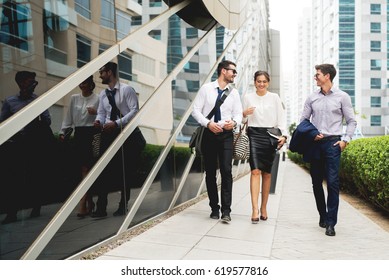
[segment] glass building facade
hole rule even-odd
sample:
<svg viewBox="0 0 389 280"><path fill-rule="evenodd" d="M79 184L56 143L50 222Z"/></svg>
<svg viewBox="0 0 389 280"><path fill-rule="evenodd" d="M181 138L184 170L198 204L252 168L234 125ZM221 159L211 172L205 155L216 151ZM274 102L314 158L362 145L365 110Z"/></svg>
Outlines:
<svg viewBox="0 0 389 280"><path fill-rule="evenodd" d="M187 144L190 136L197 125L190 116L192 103L201 85L213 77L218 62L225 58L238 62L239 75L235 86L244 93L251 85L247 82L263 61L269 61L268 38L262 39L268 32L268 1L247 1L247 18L237 30L230 30L217 22L202 29L196 28L178 16L191 1L73 0L56 1L52 0L1 0L0 5L1 28L0 33L1 72L0 77L0 99L3 105L6 99L20 92L14 77L18 71L35 72L38 84L34 91L38 98L0 122L0 185L0 259L62 259L75 258L103 243L108 242L122 233L198 196L205 191L202 159L190 151ZM140 111L122 131L106 152L98 158L86 176L82 176L75 162L78 156L74 150L73 136L66 142L58 141L58 135L72 95L80 92L79 84L92 74L96 86L93 94L98 94L105 89L97 70L109 61L117 62L120 81L131 85L138 95ZM138 126L147 143L136 166L135 176L129 177L125 171L132 165L124 160L117 160L119 154L126 153L124 142ZM86 192L90 193L96 203L98 188L106 188L108 192L107 216L99 218L78 217L79 202ZM25 127L41 121L40 117L47 109L51 118L50 127L40 130L45 142L34 140L21 143L18 139ZM113 212L117 209L121 192L126 192L126 182L131 182L130 197L125 215L113 217ZM234 178L244 173L248 163L234 161ZM7 215L17 212L16 217L7 220ZM244 55L245 48L253 51Z"/></svg>

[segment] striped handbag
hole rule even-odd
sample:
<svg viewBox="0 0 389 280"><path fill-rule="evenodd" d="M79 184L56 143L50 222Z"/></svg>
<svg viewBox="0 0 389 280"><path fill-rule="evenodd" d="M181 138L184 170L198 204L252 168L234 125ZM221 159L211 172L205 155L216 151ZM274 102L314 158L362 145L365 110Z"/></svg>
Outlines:
<svg viewBox="0 0 389 280"><path fill-rule="evenodd" d="M247 122L243 124L243 127L239 127L239 132L234 131L233 152L233 159L236 160L245 160L249 159L250 151L249 143L249 139L246 133L247 123Z"/></svg>

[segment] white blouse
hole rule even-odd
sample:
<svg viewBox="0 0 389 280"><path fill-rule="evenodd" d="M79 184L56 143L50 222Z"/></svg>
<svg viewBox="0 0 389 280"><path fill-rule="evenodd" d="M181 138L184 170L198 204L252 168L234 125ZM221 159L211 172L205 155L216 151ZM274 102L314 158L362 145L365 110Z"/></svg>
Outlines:
<svg viewBox="0 0 389 280"><path fill-rule="evenodd" d="M280 98L278 94L270 92L266 92L265 96L259 96L255 92L246 94L243 98L243 111L250 107L255 107L253 114L247 116L243 121L248 120L248 126L255 127L277 127L281 130L283 135L287 135L286 128L286 120L285 111Z"/></svg>
<svg viewBox="0 0 389 280"><path fill-rule="evenodd" d="M66 128L71 127L93 126L94 120L96 119L96 115L89 114L87 108L92 107L97 110L99 102L99 94L92 94L88 97L84 97L80 92L79 94L75 94L71 96L70 104L66 115L62 123L60 134L64 134Z"/></svg>

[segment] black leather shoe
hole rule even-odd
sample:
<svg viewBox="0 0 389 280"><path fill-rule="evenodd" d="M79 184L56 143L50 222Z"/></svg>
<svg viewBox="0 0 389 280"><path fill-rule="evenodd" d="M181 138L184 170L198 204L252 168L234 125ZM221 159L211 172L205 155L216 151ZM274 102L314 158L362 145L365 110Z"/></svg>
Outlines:
<svg viewBox="0 0 389 280"><path fill-rule="evenodd" d="M40 216L40 212L41 208L40 206L38 207L34 207L31 212L30 215L31 218L38 217Z"/></svg>
<svg viewBox="0 0 389 280"><path fill-rule="evenodd" d="M17 216L15 215L11 215L7 214L7 215L3 221L0 223L4 225L7 224L14 222L18 221L17 220Z"/></svg>
<svg viewBox="0 0 389 280"><path fill-rule="evenodd" d="M320 216L319 223L319 227L324 228L326 228L327 225L325 221L327 220L322 216Z"/></svg>
<svg viewBox="0 0 389 280"><path fill-rule="evenodd" d="M97 210L94 212L92 212L91 217L94 218L102 218L107 216L107 212L105 211Z"/></svg>
<svg viewBox="0 0 389 280"><path fill-rule="evenodd" d="M219 219L219 211L212 211L210 215L210 218L213 219Z"/></svg>
<svg viewBox="0 0 389 280"><path fill-rule="evenodd" d="M226 223L227 223L231 222L231 218L229 214L225 213L223 213L221 217L221 220Z"/></svg>
<svg viewBox="0 0 389 280"><path fill-rule="evenodd" d="M127 211L125 209L119 208L118 207L117 212L116 210L113 214L113 216L121 216L126 215Z"/></svg>
<svg viewBox="0 0 389 280"><path fill-rule="evenodd" d="M334 227L335 226L329 225L327 225L325 234L328 236L335 236L336 234Z"/></svg>

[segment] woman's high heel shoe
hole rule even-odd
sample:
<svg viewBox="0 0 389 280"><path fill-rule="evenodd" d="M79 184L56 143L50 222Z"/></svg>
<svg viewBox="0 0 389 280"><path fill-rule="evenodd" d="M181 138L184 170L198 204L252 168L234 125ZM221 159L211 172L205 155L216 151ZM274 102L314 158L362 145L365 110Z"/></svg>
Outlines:
<svg viewBox="0 0 389 280"><path fill-rule="evenodd" d="M252 225L253 224L257 224L259 222L259 218L258 217L256 218L251 218ZM259 214L259 209L258 211L258 216Z"/></svg>
<svg viewBox="0 0 389 280"><path fill-rule="evenodd" d="M261 220L265 221L269 218L267 217L265 217L261 215L260 218Z"/></svg>

